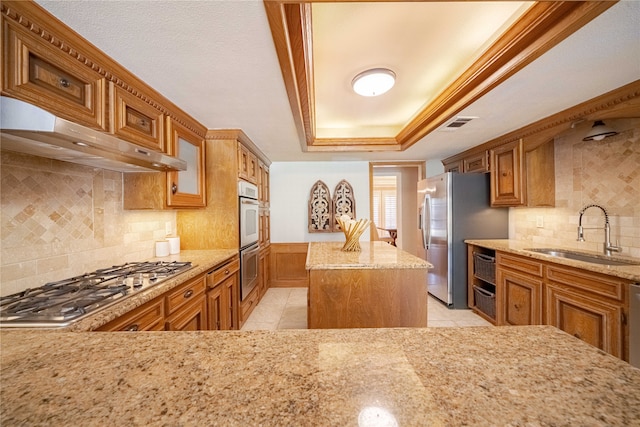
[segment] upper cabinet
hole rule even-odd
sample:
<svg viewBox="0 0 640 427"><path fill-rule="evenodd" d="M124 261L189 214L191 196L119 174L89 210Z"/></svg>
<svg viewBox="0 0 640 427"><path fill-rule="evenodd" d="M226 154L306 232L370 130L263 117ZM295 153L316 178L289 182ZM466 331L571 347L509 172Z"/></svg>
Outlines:
<svg viewBox="0 0 640 427"><path fill-rule="evenodd" d="M2 62L3 75L2 80L2 93L31 103L43 108L65 119L99 130L107 130L106 103L107 81L105 77L63 51L33 31L31 27L22 26L15 20L3 18L2 37Z"/></svg>
<svg viewBox="0 0 640 427"><path fill-rule="evenodd" d="M262 207L268 207L270 202L269 171L269 167L264 163L260 160L258 163L258 190L259 196L258 198Z"/></svg>
<svg viewBox="0 0 640 427"><path fill-rule="evenodd" d="M491 181L491 206L519 206L524 204L524 190L522 167L523 169L523 153L522 140L511 143L505 144L490 151L490 155L492 160Z"/></svg>
<svg viewBox="0 0 640 427"><path fill-rule="evenodd" d="M169 154L187 162L187 170L167 172L167 207L202 207L206 205L205 158L205 140L186 127L171 119L167 119L167 131L170 149Z"/></svg>
<svg viewBox="0 0 640 427"><path fill-rule="evenodd" d="M496 207L513 206L527 206L532 207L555 206L554 140L551 140L529 151L525 152L524 140L520 140L507 143L490 150L491 176L491 205Z"/></svg>
<svg viewBox="0 0 640 427"><path fill-rule="evenodd" d="M110 82L109 88L110 96L110 115L111 119L110 124L110 131L117 136L130 141L157 151L163 152L167 152L167 148L165 144L165 115L160 111Z"/></svg>
<svg viewBox="0 0 640 427"><path fill-rule="evenodd" d="M254 184L258 185L258 174L259 176L258 160L257 156L248 148L240 142L238 144L238 177Z"/></svg>

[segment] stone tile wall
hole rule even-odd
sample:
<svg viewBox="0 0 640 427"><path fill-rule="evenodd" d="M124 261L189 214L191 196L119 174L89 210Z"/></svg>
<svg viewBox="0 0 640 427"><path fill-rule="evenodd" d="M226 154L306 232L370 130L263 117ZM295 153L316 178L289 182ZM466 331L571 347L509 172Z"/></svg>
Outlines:
<svg viewBox="0 0 640 427"><path fill-rule="evenodd" d="M510 208L510 219L512 226L511 238L529 241L537 247L561 246L587 250L602 251L604 239L604 231L600 229L585 229L585 242L577 242L577 230L580 209L589 204L598 204L607 209L610 217L612 243L618 239L624 255L640 257L640 119L606 120L607 125L620 132L618 135L599 141L582 142L582 138L589 130L591 123L584 122L572 130L557 137L555 143L556 208ZM589 208L583 216L583 227L604 227L604 217L599 209ZM541 216L544 226L540 229L536 223Z"/></svg>
<svg viewBox="0 0 640 427"><path fill-rule="evenodd" d="M176 213L172 211L126 211L122 210L123 186L122 173L93 168L32 156L2 151L0 167L1 185L0 189L1 229L0 295L6 295L54 281L130 261L144 261L154 256L155 241L166 236L166 224L170 223L171 231L176 231Z"/></svg>

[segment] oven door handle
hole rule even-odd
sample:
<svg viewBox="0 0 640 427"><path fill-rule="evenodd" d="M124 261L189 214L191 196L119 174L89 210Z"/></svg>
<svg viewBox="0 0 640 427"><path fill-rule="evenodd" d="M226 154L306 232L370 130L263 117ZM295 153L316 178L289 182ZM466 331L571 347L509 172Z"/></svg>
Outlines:
<svg viewBox="0 0 640 427"><path fill-rule="evenodd" d="M250 247L242 251L245 256L251 255L257 252L259 252L260 248L259 245L256 245L254 249Z"/></svg>
<svg viewBox="0 0 640 427"><path fill-rule="evenodd" d="M255 200L251 199L242 199L241 201L241 205L242 204L259 205L259 202Z"/></svg>

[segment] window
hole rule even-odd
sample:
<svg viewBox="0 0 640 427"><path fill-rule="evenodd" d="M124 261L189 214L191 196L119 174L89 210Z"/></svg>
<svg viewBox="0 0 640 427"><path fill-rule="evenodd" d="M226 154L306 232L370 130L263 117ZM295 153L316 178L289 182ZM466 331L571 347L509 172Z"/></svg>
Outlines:
<svg viewBox="0 0 640 427"><path fill-rule="evenodd" d="M373 220L377 227L394 229L397 228L397 194L396 187L397 183L396 176L373 176L374 185L373 192Z"/></svg>

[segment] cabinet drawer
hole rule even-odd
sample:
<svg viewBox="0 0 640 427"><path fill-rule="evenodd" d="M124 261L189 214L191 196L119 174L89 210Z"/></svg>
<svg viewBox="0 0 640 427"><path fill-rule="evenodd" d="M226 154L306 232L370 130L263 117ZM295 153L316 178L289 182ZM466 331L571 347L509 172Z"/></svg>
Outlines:
<svg viewBox="0 0 640 427"><path fill-rule="evenodd" d="M547 280L573 287L584 291L588 291L593 293L611 298L618 301L624 301L625 291L629 282L622 279L597 273L587 272L554 266L547 267Z"/></svg>
<svg viewBox="0 0 640 427"><path fill-rule="evenodd" d="M543 265L541 262L523 257L511 255L499 252L497 254L497 262L500 268L507 268L527 273L539 277L543 277Z"/></svg>
<svg viewBox="0 0 640 427"><path fill-rule="evenodd" d="M97 329L99 331L152 331L164 330L164 298L157 298L155 299L108 323Z"/></svg>
<svg viewBox="0 0 640 427"><path fill-rule="evenodd" d="M165 141L164 114L122 89L110 82L110 104L111 110L110 131L115 134L127 140L161 152L166 152Z"/></svg>
<svg viewBox="0 0 640 427"><path fill-rule="evenodd" d="M259 297L259 292L258 287L255 287L247 298L241 302L242 323L245 322L256 305L257 305Z"/></svg>
<svg viewBox="0 0 640 427"><path fill-rule="evenodd" d="M239 260L236 259L225 265L215 270L207 275L207 287L212 288L222 282L226 279L231 276L239 270Z"/></svg>
<svg viewBox="0 0 640 427"><path fill-rule="evenodd" d="M166 295L166 310L168 316L183 306L191 302L204 293L205 289L205 280L204 276L198 276L198 277L187 282L170 291Z"/></svg>
<svg viewBox="0 0 640 427"><path fill-rule="evenodd" d="M6 23L2 30L6 50L3 56L3 71L5 75L2 82L2 92L39 106L65 119L97 129L107 131L106 114L106 79L102 76L51 45L7 21L2 21Z"/></svg>

